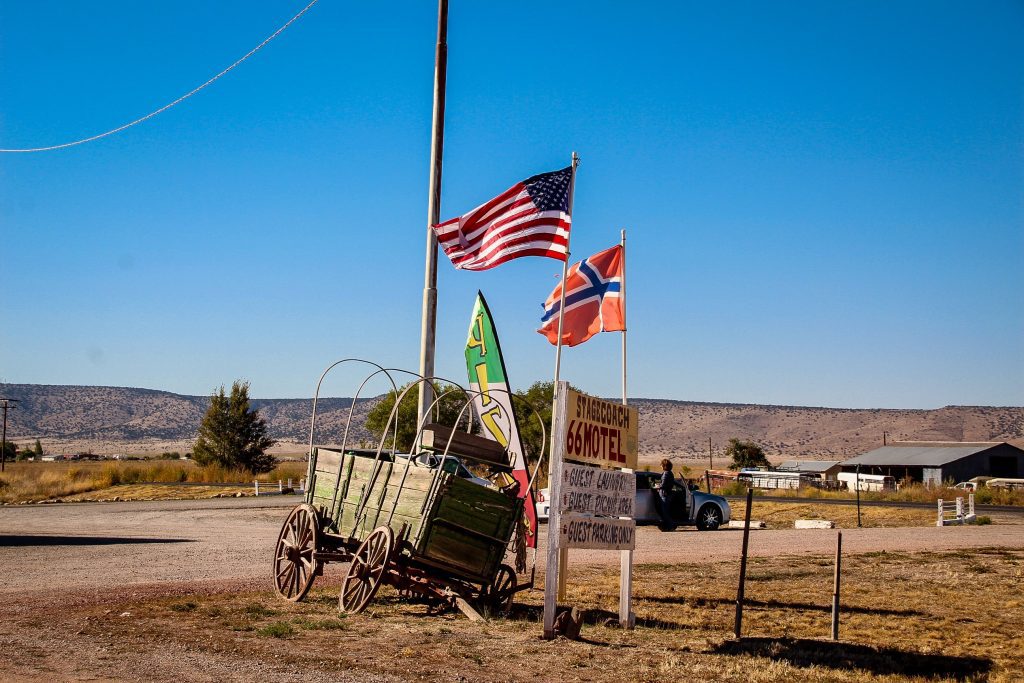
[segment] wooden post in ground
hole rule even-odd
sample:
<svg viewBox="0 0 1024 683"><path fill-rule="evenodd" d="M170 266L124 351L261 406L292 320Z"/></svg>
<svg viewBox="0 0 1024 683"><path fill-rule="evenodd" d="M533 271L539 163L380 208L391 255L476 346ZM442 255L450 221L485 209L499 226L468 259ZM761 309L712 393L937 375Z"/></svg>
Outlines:
<svg viewBox="0 0 1024 683"><path fill-rule="evenodd" d="M736 609L734 631L735 638L741 638L742 615L744 596L745 575L746 569L748 549L749 534L753 488L748 488L744 518L745 520L743 534L739 579L736 603Z"/></svg>
<svg viewBox="0 0 1024 683"><path fill-rule="evenodd" d="M837 535L837 543L835 560L834 581L834 588L832 606L832 627L831 636L833 641L839 640L839 612L840 596L841 574L841 557L842 535L840 530Z"/></svg>

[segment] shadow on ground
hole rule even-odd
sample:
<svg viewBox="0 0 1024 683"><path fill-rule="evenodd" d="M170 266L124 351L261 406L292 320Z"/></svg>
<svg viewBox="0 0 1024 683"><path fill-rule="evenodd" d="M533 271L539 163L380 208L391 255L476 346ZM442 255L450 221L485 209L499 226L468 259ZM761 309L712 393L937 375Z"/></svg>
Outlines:
<svg viewBox="0 0 1024 683"><path fill-rule="evenodd" d="M6 535L0 534L0 547L9 546L75 546L135 544L150 544L181 543L194 542L190 539L161 538L119 537L47 535Z"/></svg>
<svg viewBox="0 0 1024 683"><path fill-rule="evenodd" d="M724 598L679 597L667 596L651 596L635 595L634 600L668 604L685 604L695 607L710 605L735 605L735 600ZM826 605L801 602L785 602L777 600L760 600L744 599L744 607L756 607L786 609L810 611L831 612L831 605ZM840 606L841 613L851 614L864 614L886 616L925 616L922 611L910 609L891 609L879 607L867 607Z"/></svg>
<svg viewBox="0 0 1024 683"><path fill-rule="evenodd" d="M972 680L988 674L992 666L991 660L982 658L924 654L896 649L848 643L802 639L780 638L745 638L724 642L711 651L715 654L756 656L785 662L798 667L815 666L847 670L859 669L878 675L903 675L930 678L939 677L957 680Z"/></svg>
<svg viewBox="0 0 1024 683"><path fill-rule="evenodd" d="M618 613L603 609L581 608L584 625L593 625L618 626ZM530 605L514 604L507 616L508 620L540 623L543 619L543 607ZM676 630L685 628L685 624L653 618L648 618L636 616L636 626L641 627L668 630Z"/></svg>

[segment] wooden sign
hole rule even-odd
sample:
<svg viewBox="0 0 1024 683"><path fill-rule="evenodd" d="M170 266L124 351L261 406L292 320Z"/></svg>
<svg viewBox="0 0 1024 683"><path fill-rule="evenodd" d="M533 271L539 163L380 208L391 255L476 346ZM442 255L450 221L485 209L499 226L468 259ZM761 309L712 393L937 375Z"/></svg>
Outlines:
<svg viewBox="0 0 1024 683"><path fill-rule="evenodd" d="M601 469L597 467L564 463L563 467L562 484L560 488L561 512L571 512L613 517L634 517L636 476L630 472Z"/></svg>
<svg viewBox="0 0 1024 683"><path fill-rule="evenodd" d="M570 548L611 550L633 550L635 543L635 521L631 519L621 519L564 513L560 515L559 526L560 543L563 547Z"/></svg>
<svg viewBox="0 0 1024 683"><path fill-rule="evenodd" d="M564 458L568 460L606 467L636 469L638 452L638 412L636 408L596 398L568 389L565 406Z"/></svg>

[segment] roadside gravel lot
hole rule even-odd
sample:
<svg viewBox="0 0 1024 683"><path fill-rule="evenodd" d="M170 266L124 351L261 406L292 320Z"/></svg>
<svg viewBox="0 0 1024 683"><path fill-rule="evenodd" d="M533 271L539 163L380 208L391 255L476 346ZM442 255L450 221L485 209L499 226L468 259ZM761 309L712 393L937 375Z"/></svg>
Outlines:
<svg viewBox="0 0 1024 683"><path fill-rule="evenodd" d="M289 509L301 500L298 496L256 498L16 506L0 507L0 566L5 567L5 581L0 584L0 594L52 591L57 586L65 593L145 583L211 581L269 582L270 555L280 527ZM843 534L844 553L935 550L978 547L1024 547L1024 515L1000 515L992 526L846 529ZM733 560L739 556L742 530L699 532L688 528L667 535L650 526L638 529L634 563L719 562ZM752 530L749 550L753 557L834 553L835 530ZM575 565L618 565L618 553L573 550L569 560ZM541 527L542 546L547 527Z"/></svg>
<svg viewBox="0 0 1024 683"><path fill-rule="evenodd" d="M524 592L517 601L518 616L481 626L452 613L425 618L423 607L383 595L367 613L346 619L337 616L337 588L344 565L330 565L305 603L289 604L271 594L268 564L280 525L298 496L256 498L0 507L0 652L0 680L206 682L267 680L300 682L489 681L585 680L598 682L675 679L755 682L876 680L873 671L894 682L949 675L951 665L980 680L1011 681L1020 658L999 648L1016 628L1007 618L1019 602L995 605L978 623L955 624L957 638L944 641L953 617L964 586L976 592L968 597L979 605L987 595L1019 594L1020 549L1024 547L1024 515L1000 515L993 526L844 529L844 552L852 572L844 591L846 642L832 645L815 639L827 631L827 615L810 602L828 599L834 530L758 530L751 533L749 632L762 635L738 645L729 640L732 598L742 530L660 532L652 526L638 530L634 583L637 612L644 617L635 632L588 625L593 641L542 641L538 635L540 592ZM597 614L616 603L618 552L572 551L570 597ZM876 585L893 577L920 590L877 616ZM906 553L988 547L969 557ZM880 549L888 553L884 558L855 556ZM513 678L508 668L514 661L523 670ZM912 678L885 676L906 669Z"/></svg>

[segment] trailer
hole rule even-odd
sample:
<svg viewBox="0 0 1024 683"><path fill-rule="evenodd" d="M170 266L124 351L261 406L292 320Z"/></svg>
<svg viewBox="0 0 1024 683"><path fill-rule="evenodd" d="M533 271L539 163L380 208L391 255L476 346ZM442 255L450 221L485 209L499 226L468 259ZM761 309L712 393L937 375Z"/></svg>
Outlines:
<svg viewBox="0 0 1024 683"><path fill-rule="evenodd" d="M397 405L421 379L406 387L397 401L377 449L347 448L351 414L340 446L312 446L316 423L316 396L311 427L308 479L304 502L292 509L285 521L274 549L273 570L275 592L287 600L301 601L328 562L350 563L340 589L339 609L354 614L366 609L382 584L391 585L404 597L422 600L432 605L456 607L472 617L508 610L516 592L533 587L536 554L526 582L518 579L525 567L523 492L508 474L511 470L507 451L494 441L472 434L471 392L460 388L465 397L462 413L469 417L467 431L436 423L418 424L413 454L383 448L388 435L394 433L393 446L397 441ZM467 470L464 461L490 473L496 483L486 484Z"/></svg>
<svg viewBox="0 0 1024 683"><path fill-rule="evenodd" d="M859 490L864 491L880 491L897 490L896 481L894 477L887 475L850 472L841 472L837 477L839 482L845 484L847 489L851 491Z"/></svg>

